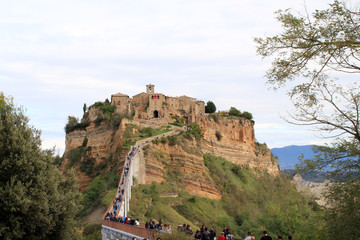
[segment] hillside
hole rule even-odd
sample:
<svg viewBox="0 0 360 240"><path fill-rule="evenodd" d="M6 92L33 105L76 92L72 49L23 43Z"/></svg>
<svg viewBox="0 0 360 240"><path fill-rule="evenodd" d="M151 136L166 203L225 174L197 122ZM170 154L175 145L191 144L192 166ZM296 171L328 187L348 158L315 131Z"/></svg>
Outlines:
<svg viewBox="0 0 360 240"><path fill-rule="evenodd" d="M101 215L113 200L126 152L135 141L157 135L159 136L143 149L139 163L134 169L136 186L133 190L129 216L138 217L142 222L151 219L160 219L175 226L180 223L189 223L195 230L203 224L212 225L219 231L226 226L230 227L236 236L242 236L250 229L258 234L265 228L274 234L284 233L306 238L310 235L302 229L313 229L313 222L317 217L317 204L298 193L290 181L280 175L278 163L266 145L255 142L254 122L245 118L217 114L197 116L196 121L185 125L186 116L176 116L167 121L163 118L157 119L134 120L132 116L118 114L107 102L95 104L86 110L83 117L80 121L70 118L66 128L66 148L61 166L63 170L73 167L77 170L79 182L83 191L83 209L79 215L88 223L100 223ZM176 136L162 137L162 134L172 129L175 125L179 132ZM89 224L84 231L91 235L98 234ZM296 221L291 215L297 216ZM275 224L273 218L277 219Z"/></svg>
<svg viewBox="0 0 360 240"><path fill-rule="evenodd" d="M160 183L154 182L150 185L139 185L133 189L133 196L131 202L131 207L129 215L138 218L143 222L153 219L172 224L175 228L179 223L191 224L193 230L199 229L201 225L213 226L219 234L226 225L237 236L244 237L247 231L252 230L256 236L260 236L261 232L266 228L273 236L277 234L292 235L298 239L316 239L315 229L319 214L316 210L317 204L298 193L293 185L286 177L274 176L235 165L223 158L206 153L203 157L206 168L210 171L211 180L215 182L221 196L221 200L212 199L191 195L181 183L176 175L176 169L168 171L167 180Z"/></svg>

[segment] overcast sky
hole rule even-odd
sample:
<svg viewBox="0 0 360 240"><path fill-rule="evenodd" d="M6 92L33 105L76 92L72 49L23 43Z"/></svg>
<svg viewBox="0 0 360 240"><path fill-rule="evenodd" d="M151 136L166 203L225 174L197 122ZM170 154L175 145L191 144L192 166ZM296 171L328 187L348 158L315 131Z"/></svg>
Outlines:
<svg viewBox="0 0 360 240"><path fill-rule="evenodd" d="M327 8L330 1L324 0L302 1L304 0L260 0L256 1L244 0L162 0L150 0L60 1L37 0L27 1L0 1L0 89L4 94L13 96L16 104L24 107L34 126L42 131L43 147L48 148L56 146L57 152L63 153L65 145L64 127L69 115L81 118L84 103L90 105L99 100L103 101L114 93L121 92L132 96L145 90L145 85L151 83L155 85L155 90L169 96L187 95L205 101L212 100L216 105L218 110L226 110L233 106L252 113L256 122L255 127L256 137L259 142L265 142L271 147L312 144L322 142L315 133L306 128L287 124L280 118L292 108L284 90L274 92L268 89L264 75L270 63L257 56L253 38L273 35L280 32L280 25L275 21L275 10L291 8L303 13L306 4L308 11Z"/></svg>

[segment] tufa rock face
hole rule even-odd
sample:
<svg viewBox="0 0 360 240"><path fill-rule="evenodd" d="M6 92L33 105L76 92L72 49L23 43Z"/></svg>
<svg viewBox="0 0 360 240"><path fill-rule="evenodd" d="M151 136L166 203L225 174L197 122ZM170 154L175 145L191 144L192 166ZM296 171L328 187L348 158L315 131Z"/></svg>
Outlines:
<svg viewBox="0 0 360 240"><path fill-rule="evenodd" d="M84 149L86 158L91 158L95 159L94 167L98 166L103 163L104 167L103 171L107 171L111 166L111 162L117 161L120 165L124 160L125 153L121 152L121 147L123 144L123 130L128 122L125 118L119 128L115 129L107 124L101 124L97 127L93 122L84 130L76 130L66 135L66 140L65 144L66 146L64 154L64 161L61 168L64 169L68 166L70 159L69 154L72 149L77 149L82 147ZM78 175L77 177L81 190L84 190L91 181L91 177L87 175L82 171L78 171ZM74 164L75 169L79 169L80 163L78 162ZM83 147L85 138L87 140L87 144ZM84 157L80 160L84 162ZM118 164L113 165L117 166Z"/></svg>
<svg viewBox="0 0 360 240"><path fill-rule="evenodd" d="M174 146L160 143L158 145L152 144L148 149L144 151L138 171L140 183L151 184L152 181L158 182L167 181L174 178L184 186L190 192L196 195L220 200L221 196L210 176L208 169L204 166L203 154L208 152L223 157L235 164L245 166L275 175L279 173L278 165L276 160L272 159L270 150L264 145L255 143L254 128L253 123L246 119L241 118L228 119L224 117L216 121L210 118L200 118L198 122L202 129L204 137L201 142L193 141L181 142ZM122 147L124 143L124 132L127 124L134 124L142 127L149 126L148 123L143 124L138 121L133 121L123 118L119 127L115 129L106 123L101 123L97 127L93 121L85 130L76 130L66 135L66 147L62 169L66 168L69 163L69 154L72 149L82 148L86 150L85 154L86 158L93 158L95 162L94 167L105 166L99 172L111 170L121 172L126 152ZM78 180L82 190L86 188L93 176L90 177L83 172L79 170ZM93 120L96 119L96 113L90 112L87 117ZM75 163L74 168L80 169L80 163ZM217 134L219 132L222 138L218 140ZM83 147L85 137L88 143Z"/></svg>
<svg viewBox="0 0 360 240"><path fill-rule="evenodd" d="M271 157L271 152L265 144L260 144L255 142L254 124L251 121L244 118L238 118L230 119L223 117L216 120L209 118L205 118L201 120L200 124L203 130L204 137L203 144L204 151L220 156L237 165L244 166L249 166L250 168L257 169L263 172L267 172L273 175L279 175L279 167L276 159ZM217 134L221 134L221 139L218 141Z"/></svg>
<svg viewBox="0 0 360 240"><path fill-rule="evenodd" d="M208 170L204 165L203 154L197 146L195 141L190 142L186 141L170 147L169 145L160 143L156 145L152 144L149 149L144 151L145 154L146 184L150 184L154 181L158 183L172 179L180 182L185 187L187 191L195 195L220 200L221 196L218 190L217 190Z"/></svg>

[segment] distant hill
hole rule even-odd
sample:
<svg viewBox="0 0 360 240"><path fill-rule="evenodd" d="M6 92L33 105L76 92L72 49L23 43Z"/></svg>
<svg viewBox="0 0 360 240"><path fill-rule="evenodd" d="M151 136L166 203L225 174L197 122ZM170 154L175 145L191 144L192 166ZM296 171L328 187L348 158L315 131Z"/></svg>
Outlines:
<svg viewBox="0 0 360 240"><path fill-rule="evenodd" d="M299 162L299 157L303 154L305 158L310 158L314 157L314 153L312 149L313 145L307 145L301 146L291 145L286 147L278 148L272 148L271 151L273 155L278 157L278 161L280 168L280 170L289 169L294 169L296 164Z"/></svg>

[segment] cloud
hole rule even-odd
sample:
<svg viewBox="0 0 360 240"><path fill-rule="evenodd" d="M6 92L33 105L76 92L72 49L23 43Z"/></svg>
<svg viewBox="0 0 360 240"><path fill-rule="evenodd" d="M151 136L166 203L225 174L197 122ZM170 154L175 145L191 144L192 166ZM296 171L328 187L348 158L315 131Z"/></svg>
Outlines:
<svg viewBox="0 0 360 240"><path fill-rule="evenodd" d="M206 101L213 100L219 109L228 109L232 106L252 112L255 118L257 139L275 146L287 143L316 141L311 134L298 130L294 131L278 117L291 106L285 93L268 91L263 77L270 64L256 55L253 37L269 35L280 31L281 27L274 19L274 11L291 7L303 11L303 0L289 1L282 0L266 1L235 0L213 1L176 0L172 1L159 0L79 1L55 1L36 0L32 1L7 1L0 4L0 74L1 90L7 95L13 95L17 103L26 107L32 123L36 127L42 129L44 146L48 147L55 144L64 149L64 135L63 128L69 115L81 117L83 103L90 105L95 102L109 97L114 93L121 92L132 96L145 90L145 84L152 83L156 85L156 90L170 96L188 95ZM327 2L317 0L308 3L308 10L326 7Z"/></svg>

